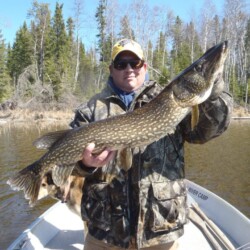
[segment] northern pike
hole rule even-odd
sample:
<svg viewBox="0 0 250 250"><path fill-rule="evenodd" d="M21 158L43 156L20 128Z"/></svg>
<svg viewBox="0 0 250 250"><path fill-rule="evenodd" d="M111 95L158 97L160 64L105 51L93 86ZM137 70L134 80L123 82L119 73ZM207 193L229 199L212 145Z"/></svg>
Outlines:
<svg viewBox="0 0 250 250"><path fill-rule="evenodd" d="M71 173L76 163L81 160L83 151L87 144L91 143L95 143L95 153L100 152L106 148L113 150L118 150L137 147L149 144L160 139L170 133L173 133L176 127L191 111L193 107L205 101L210 95L215 82L222 77L226 57L228 49L228 42L224 41L208 50L205 54L174 78L152 101L138 109L127 113L91 123L78 128L61 131L53 132L41 137L35 141L35 145L39 148L49 149L41 158L12 176L7 183L14 189L19 190L23 190L26 198L30 200L31 205L37 200L42 178L48 171L52 171L52 177L55 185L60 186L64 185Z"/></svg>

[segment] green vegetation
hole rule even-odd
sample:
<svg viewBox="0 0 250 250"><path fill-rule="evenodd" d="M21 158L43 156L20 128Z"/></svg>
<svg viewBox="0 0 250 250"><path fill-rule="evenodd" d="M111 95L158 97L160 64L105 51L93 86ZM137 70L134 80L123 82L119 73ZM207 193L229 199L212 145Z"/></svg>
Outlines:
<svg viewBox="0 0 250 250"><path fill-rule="evenodd" d="M111 60L111 48L117 40L126 37L132 38L142 44L149 67L149 74L151 79L155 79L164 85L196 59L211 46L225 40L229 40L230 46L230 51L226 64L224 77L227 89L233 94L235 100L240 104L248 105L250 93L249 87L250 77L250 18L246 10L243 0L225 0L223 16L217 14L211 2L207 0L196 21L194 16L190 22L186 22L169 10L162 6L150 8L145 1L133 1L127 11L114 0L99 0L96 11L92 16L96 31L97 44L88 47L80 37L84 32L84 18L82 0L75 0L74 5L74 14L65 21L63 15L63 5L57 3L53 13L49 8L49 4L33 1L31 9L27 11L29 17L17 31L13 45L7 45L0 29L0 103L11 100L22 106L42 106L47 108L60 104L69 105L73 99L81 101L88 98L103 87L109 74L108 67ZM113 11L117 9L122 9L125 11Z"/></svg>

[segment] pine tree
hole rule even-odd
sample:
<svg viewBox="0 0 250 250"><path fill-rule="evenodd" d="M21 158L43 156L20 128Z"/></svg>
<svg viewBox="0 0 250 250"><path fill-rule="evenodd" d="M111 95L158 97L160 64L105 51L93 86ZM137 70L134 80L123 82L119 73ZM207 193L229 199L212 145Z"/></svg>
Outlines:
<svg viewBox="0 0 250 250"><path fill-rule="evenodd" d="M126 15L124 16L123 16L120 22L120 26L121 28L120 33L118 35L120 39L125 38L129 38L133 40L135 39L134 31L131 26L130 23L129 19L127 15Z"/></svg>
<svg viewBox="0 0 250 250"><path fill-rule="evenodd" d="M13 65L12 56L12 48L10 44L9 42L7 49L7 61L6 63L7 69L10 75L11 70L13 66L11 65Z"/></svg>
<svg viewBox="0 0 250 250"><path fill-rule="evenodd" d="M55 14L53 18L53 23L52 28L54 32L55 36L55 57L57 61L59 67L61 71L63 71L66 65L67 60L66 55L68 47L67 44L68 41L66 31L62 13L63 4L61 5L60 6L57 2L56 7Z"/></svg>
<svg viewBox="0 0 250 250"><path fill-rule="evenodd" d="M62 92L63 86L63 82L67 77L68 70L69 66L69 55L68 51L70 50L69 45L69 40L67 35L65 26L62 13L63 3L62 5L56 4L55 14L52 19L52 25L50 30L49 39L47 46L49 53L47 54L48 58L46 62L47 66L47 71L50 77L50 80L53 86L55 98L58 99Z"/></svg>
<svg viewBox="0 0 250 250"><path fill-rule="evenodd" d="M11 92L11 79L8 73L7 66L7 51L5 45L4 40L2 36L1 29L0 32L0 103L4 101L10 96Z"/></svg>
<svg viewBox="0 0 250 250"><path fill-rule="evenodd" d="M247 74L247 78L250 79L250 19L249 17L247 24L246 30L245 45L248 57L247 59L248 64L247 68L248 70Z"/></svg>
<svg viewBox="0 0 250 250"><path fill-rule="evenodd" d="M246 62L247 62L246 69L247 69L246 76L247 79L246 80L245 95L244 100L245 98L245 103L249 103L250 101L250 19L248 19L246 30L245 44L246 54L247 59Z"/></svg>
<svg viewBox="0 0 250 250"><path fill-rule="evenodd" d="M113 38L112 34L106 34L107 23L106 22L106 14L107 0L99 0L99 4L96 12L95 17L97 21L98 27L98 35L97 33L98 41L98 49L100 56L100 62L98 66L98 74L96 88L97 90L102 88L103 84L106 80L109 74L108 65L110 64L111 60L111 51L113 43Z"/></svg>
<svg viewBox="0 0 250 250"><path fill-rule="evenodd" d="M28 17L33 18L31 22L31 31L34 43L34 53L36 58L37 64L38 78L42 81L40 82L44 83L45 67L44 63L45 57L46 50L45 52L46 41L48 34L50 23L50 15L49 4L47 3L39 3L35 0L34 0L32 4L32 8L28 11Z"/></svg>
<svg viewBox="0 0 250 250"><path fill-rule="evenodd" d="M91 53L90 52L86 52L83 44L81 42L80 44L80 60L79 79L79 88L81 89L77 89L77 92L79 96L85 96L83 97L88 98L90 97L97 92L96 87L96 79L97 71L95 59Z"/></svg>
<svg viewBox="0 0 250 250"><path fill-rule="evenodd" d="M166 40L166 36L162 33L164 32L160 32L159 37L157 42L157 46L155 48L153 55L153 67L158 73L159 74L154 74L155 76L154 78L158 79L161 84L166 84L169 78L169 74L167 62L167 55Z"/></svg>
<svg viewBox="0 0 250 250"><path fill-rule="evenodd" d="M164 34L162 33L164 32L160 32L159 37L157 43L157 45L154 51L153 63L153 67L160 70L166 65L167 54L166 51L166 39Z"/></svg>
<svg viewBox="0 0 250 250"><path fill-rule="evenodd" d="M98 41L98 49L100 53L100 61L103 62L107 61L107 59L105 57L105 43L106 37L105 35L106 21L105 17L106 3L107 5L106 0L99 0L99 4L95 15L98 25L98 35L97 33Z"/></svg>
<svg viewBox="0 0 250 250"><path fill-rule="evenodd" d="M171 78L172 78L177 74L188 66L191 62L191 53L192 55L191 49L187 40L186 41L187 38L184 31L183 21L177 16L174 27L173 28L173 47L171 53L171 57L172 61L171 64L172 68L171 69Z"/></svg>
<svg viewBox="0 0 250 250"><path fill-rule="evenodd" d="M24 22L23 26L17 31L15 41L13 45L11 56L11 60L12 62L10 66L10 73L16 85L19 76L24 70L25 68L34 63L33 58L33 53L32 38L30 33L27 27L26 22Z"/></svg>
<svg viewBox="0 0 250 250"><path fill-rule="evenodd" d="M74 31L75 27L73 19L71 17L67 19L67 23L66 27L68 32L68 36L72 43L73 43L74 39Z"/></svg>
<svg viewBox="0 0 250 250"><path fill-rule="evenodd" d="M77 64L79 64L78 51L78 41L75 41L74 36L75 29L75 25L73 20L71 17L67 19L66 26L67 31L68 43L69 50L67 53L69 62L67 74L69 76L67 77L69 82L73 85L68 87L71 89L73 90L71 91L75 91L76 85L78 78L78 73L76 73ZM78 39L77 37L76 40Z"/></svg>

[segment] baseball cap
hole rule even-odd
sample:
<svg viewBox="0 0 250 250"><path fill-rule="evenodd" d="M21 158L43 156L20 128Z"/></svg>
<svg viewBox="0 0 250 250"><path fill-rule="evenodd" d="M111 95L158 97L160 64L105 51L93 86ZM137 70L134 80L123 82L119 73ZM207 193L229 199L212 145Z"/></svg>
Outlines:
<svg viewBox="0 0 250 250"><path fill-rule="evenodd" d="M143 53L143 51L140 45L134 41L130 39L123 39L119 41L114 45L114 46L112 50L112 61L114 61L116 59L117 55L124 51L129 51L135 54L139 59L143 59L144 58Z"/></svg>

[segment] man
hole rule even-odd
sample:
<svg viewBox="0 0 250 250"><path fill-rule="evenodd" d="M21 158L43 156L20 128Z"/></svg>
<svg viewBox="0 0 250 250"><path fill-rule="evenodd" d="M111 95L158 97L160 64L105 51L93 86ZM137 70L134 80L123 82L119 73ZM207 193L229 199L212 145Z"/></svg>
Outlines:
<svg viewBox="0 0 250 250"><path fill-rule="evenodd" d="M88 232L85 243L85 250L114 249L177 249L176 241L183 233L183 227L187 220L186 192L183 180L185 176L184 171L184 142L203 143L221 134L228 127L232 106L232 100L230 95L220 90L223 84L223 80L215 84L211 95L208 100L200 105L200 118L198 124L192 132L190 125L190 116L186 117L177 127L175 132L147 146L133 149L132 166L127 172L118 166L124 163L122 159L118 154L107 149L97 155L92 154L95 146L92 142L83 152L83 159L78 165L78 169L85 178L81 208L82 219L88 222ZM147 65L144 60L143 52L139 44L129 39L124 39L115 44L112 53L112 62L110 66L110 75L107 85L101 93L96 95L78 108L71 126L76 127L98 120L123 113L141 106L149 102L161 91L161 87L154 81L146 81L147 75Z"/></svg>

